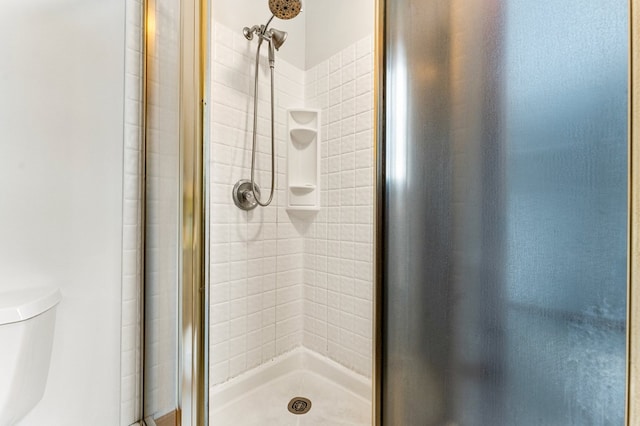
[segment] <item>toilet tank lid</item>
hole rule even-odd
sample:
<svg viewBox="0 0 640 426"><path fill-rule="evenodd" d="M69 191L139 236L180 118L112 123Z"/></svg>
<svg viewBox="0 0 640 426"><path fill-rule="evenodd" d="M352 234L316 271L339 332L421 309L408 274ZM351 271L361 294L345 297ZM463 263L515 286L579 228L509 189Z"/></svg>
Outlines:
<svg viewBox="0 0 640 426"><path fill-rule="evenodd" d="M60 292L57 288L51 287L36 287L30 288L5 290L0 290L0 325L23 321L43 313L59 303L61 296Z"/></svg>

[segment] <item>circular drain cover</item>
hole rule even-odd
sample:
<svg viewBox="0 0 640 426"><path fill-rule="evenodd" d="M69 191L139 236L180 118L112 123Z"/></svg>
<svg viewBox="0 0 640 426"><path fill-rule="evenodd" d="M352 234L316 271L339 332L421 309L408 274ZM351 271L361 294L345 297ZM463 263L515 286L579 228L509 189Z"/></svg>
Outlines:
<svg viewBox="0 0 640 426"><path fill-rule="evenodd" d="M288 403L288 410L292 413L298 415L304 414L308 412L311 408L311 402L309 399L302 397L295 397Z"/></svg>

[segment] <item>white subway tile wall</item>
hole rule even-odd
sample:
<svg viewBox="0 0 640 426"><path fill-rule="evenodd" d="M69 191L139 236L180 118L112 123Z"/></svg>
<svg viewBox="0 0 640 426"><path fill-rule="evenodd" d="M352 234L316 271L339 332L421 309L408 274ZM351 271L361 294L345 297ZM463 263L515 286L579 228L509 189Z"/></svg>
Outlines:
<svg viewBox="0 0 640 426"><path fill-rule="evenodd" d="M211 162L211 212L210 375L212 385L221 383L302 344L303 318L303 238L299 229L305 226L305 221L290 217L285 210L285 161L286 108L304 106L304 72L280 59L276 59L276 129L277 172L274 198L271 206L246 212L237 208L232 201L232 189L237 180L250 178L253 115L253 88L256 41L246 41L240 29L234 31L216 22L213 27L214 41L212 49ZM256 181L262 189L261 200L267 200L271 186L270 143L269 71L266 44L262 50L259 93L257 169Z"/></svg>
<svg viewBox="0 0 640 426"><path fill-rule="evenodd" d="M143 38L142 24L143 20L143 0L126 0L126 48L125 71L125 99L124 172L122 285L122 307L121 364L121 399L120 426L129 426L141 418L139 401L141 397L140 380L140 305L142 273L142 186L142 90Z"/></svg>
<svg viewBox="0 0 640 426"><path fill-rule="evenodd" d="M306 71L305 98L307 106L322 109L324 116L321 147L321 188L322 208L304 236L304 346L326 356L367 377L371 377L372 366L373 226L373 37L369 36L346 48L326 61Z"/></svg>
<svg viewBox="0 0 640 426"><path fill-rule="evenodd" d="M277 172L276 196L271 206L244 213L233 204L231 192L236 180L250 176L254 65L256 42L248 42L241 34L215 22L212 54L211 161L211 385L219 384L298 346L303 345L335 360L359 373L370 377L372 345L372 299L373 135L372 37L367 37L310 70L303 71L278 58L276 62L276 102ZM286 108L303 107L322 108L322 209L316 216L299 218L286 213L286 164L285 160ZM269 136L269 76L264 47L260 74L258 126L258 181L262 187L262 198L266 199L270 187Z"/></svg>

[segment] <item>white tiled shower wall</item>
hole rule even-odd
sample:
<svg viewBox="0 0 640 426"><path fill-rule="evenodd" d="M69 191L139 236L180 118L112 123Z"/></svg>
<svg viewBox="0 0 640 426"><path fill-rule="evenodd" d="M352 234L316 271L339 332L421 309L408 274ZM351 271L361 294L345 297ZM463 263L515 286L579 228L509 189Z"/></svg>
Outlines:
<svg viewBox="0 0 640 426"><path fill-rule="evenodd" d="M363 375L370 377L372 368L372 325L373 267L372 258L373 224L373 41L370 35L306 71L305 98L308 106L322 109L323 114L321 171L321 210L306 233L304 243L304 311L305 315L304 346L329 357Z"/></svg>
<svg viewBox="0 0 640 426"><path fill-rule="evenodd" d="M211 297L210 326L211 360L211 383L217 384L259 365L302 344L303 312L303 239L299 229L305 223L288 216L284 208L285 164L284 160L285 110L282 106L302 106L304 102L304 72L282 60L276 62L276 82L277 189L271 206L244 212L233 205L231 193L234 185L239 179L250 177L253 109L253 92L255 44L246 40L240 31L233 31L216 22L213 28L212 70L211 163L211 269L210 273ZM258 120L259 170L270 170L269 80L268 65L262 61L260 77L260 98ZM261 200L267 200L271 185L269 172L256 173L256 180L262 188ZM265 44L262 50L264 60L267 50Z"/></svg>
<svg viewBox="0 0 640 426"><path fill-rule="evenodd" d="M306 72L278 58L276 62L276 83L277 191L272 206L243 213L232 203L231 192L236 180L250 177L253 81L256 42L248 42L240 33L215 22L212 52L211 183L211 385L219 384L302 344L370 377L372 338L372 172L373 168L372 145L372 37L367 37ZM285 209L286 164L285 159L286 109L301 106L321 108L323 112L322 147L322 209L314 218L290 216ZM261 64L258 132L259 155L257 180L263 188L262 199L266 199L270 185L269 138L269 107L268 64Z"/></svg>

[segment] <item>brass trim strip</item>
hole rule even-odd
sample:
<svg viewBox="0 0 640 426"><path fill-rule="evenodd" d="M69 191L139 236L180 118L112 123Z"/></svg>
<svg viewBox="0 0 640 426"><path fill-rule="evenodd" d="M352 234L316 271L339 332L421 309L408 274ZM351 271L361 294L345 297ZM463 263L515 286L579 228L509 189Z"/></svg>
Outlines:
<svg viewBox="0 0 640 426"><path fill-rule="evenodd" d="M147 213L147 145L148 87L148 66L149 42L149 13L150 3L155 0L144 0L143 4L141 28L143 41L141 57L142 61L141 108L141 142L140 196L139 201L141 208L141 253L140 260L141 266L140 270L139 309L139 342L140 346L138 364L140 369L139 376L139 384L140 390L138 404L138 415L144 425L144 418L146 371L145 364L147 343L146 328L147 324L146 311L146 299L147 293L146 282L146 251L147 229L146 223Z"/></svg>
<svg viewBox="0 0 640 426"><path fill-rule="evenodd" d="M181 177L180 188L182 198L180 211L182 251L180 261L181 315L179 380L180 384L179 405L181 412L181 424L186 426L207 425L206 402L209 398L206 386L206 307L205 303L207 291L205 279L205 218L204 153L203 121L206 57L206 26L207 0L186 0L181 3L180 146L181 157L180 172Z"/></svg>
<svg viewBox="0 0 640 426"><path fill-rule="evenodd" d="M180 414L179 410L174 410L154 420L155 426L180 426Z"/></svg>
<svg viewBox="0 0 640 426"><path fill-rule="evenodd" d="M201 286L201 302L203 306L201 318L203 330L202 339L202 349L200 355L201 372L200 383L203 398L199 403L198 410L202 425L209 425L209 328L210 320L209 313L210 297L209 277L210 253L210 209L209 186L210 178L210 126L209 99L211 75L210 58L210 49L212 37L211 26L211 15L210 0L200 0L200 104L201 120L203 133L201 137L203 158L202 174L203 188L203 263L202 267L204 280Z"/></svg>
<svg viewBox="0 0 640 426"><path fill-rule="evenodd" d="M372 408L372 425L380 426L382 421L382 405L381 396L382 384L382 340L383 264L383 240L384 230L383 226L385 199L384 195L385 173L385 155L384 140L385 118L384 102L385 90L385 0L375 0L374 53L374 127L373 131L374 143L374 164L377 170L374 174L375 202L374 225L374 267L373 326L374 330L373 337Z"/></svg>
<svg viewBox="0 0 640 426"><path fill-rule="evenodd" d="M640 120L636 119L640 111L640 52L638 40L640 40L640 8L635 0L630 0L629 5L630 18L629 91L629 235L628 275L627 338L627 379L626 424L630 426L640 424L640 394L639 390L640 384L640 293L636 291L640 285L640 219L640 172L637 167L640 163Z"/></svg>

